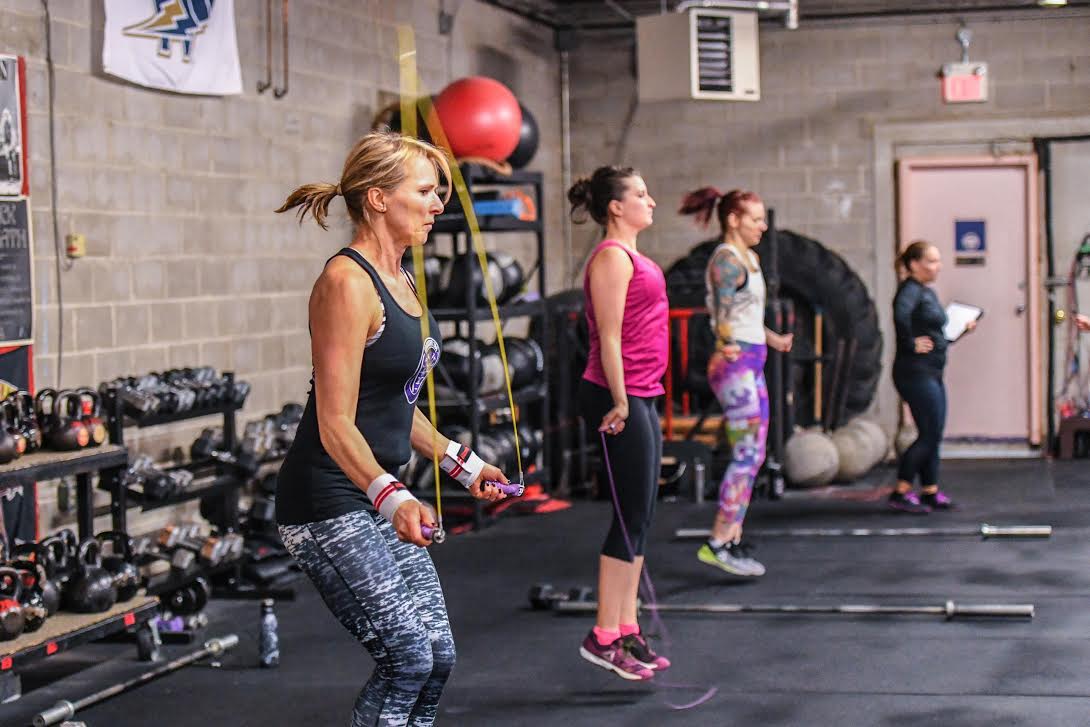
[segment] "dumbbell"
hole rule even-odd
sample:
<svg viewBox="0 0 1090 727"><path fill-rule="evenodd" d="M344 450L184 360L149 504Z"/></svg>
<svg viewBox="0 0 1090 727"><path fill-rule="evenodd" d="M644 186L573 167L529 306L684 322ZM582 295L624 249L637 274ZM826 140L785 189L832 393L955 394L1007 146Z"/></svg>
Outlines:
<svg viewBox="0 0 1090 727"><path fill-rule="evenodd" d="M164 538L164 531L153 535L138 537L133 540L132 552L135 560L140 561L158 560L169 563L172 570L179 574L185 574L191 571L196 565L196 554L187 549L170 547L164 547L160 545ZM169 526L163 529L177 528L181 526ZM166 541L170 542L170 537L166 536Z"/></svg>
<svg viewBox="0 0 1090 727"><path fill-rule="evenodd" d="M197 576L192 583L177 589L166 595L162 600L171 613L184 616L199 613L204 609L210 599L212 590L208 581L202 576Z"/></svg>
<svg viewBox="0 0 1090 727"><path fill-rule="evenodd" d="M202 561L211 566L217 566L226 559L229 549L233 547L233 542L216 536L201 536L199 524L192 526L168 526L161 531L159 540L160 546L169 549L182 549L192 552Z"/></svg>
<svg viewBox="0 0 1090 727"><path fill-rule="evenodd" d="M251 527L255 526L259 529L263 529L270 524L275 523L275 500L259 496L253 498L249 511L249 518Z"/></svg>
<svg viewBox="0 0 1090 727"><path fill-rule="evenodd" d="M252 477L259 467L260 453L260 444L255 442L246 445L246 439L240 447L240 454L236 455L223 449L225 445L221 427L211 427L204 429L191 446L190 451L191 458L195 461L210 459L237 466L245 474Z"/></svg>
<svg viewBox="0 0 1090 727"><path fill-rule="evenodd" d="M531 587L529 594L529 600L532 610L548 610L554 608L557 602L585 602L593 600L593 589L583 586L571 588L566 594L558 591L550 584L537 584Z"/></svg>
<svg viewBox="0 0 1090 727"><path fill-rule="evenodd" d="M160 500L167 499L188 488L194 478L192 472L182 469L165 472L153 463L150 457L146 455L140 455L122 476L122 480L126 487L139 487L147 499Z"/></svg>
<svg viewBox="0 0 1090 727"><path fill-rule="evenodd" d="M119 379L100 384L99 391L104 400L119 399L122 403L124 413L138 419L148 416L157 412L160 407L160 401L154 394L137 388L133 379Z"/></svg>

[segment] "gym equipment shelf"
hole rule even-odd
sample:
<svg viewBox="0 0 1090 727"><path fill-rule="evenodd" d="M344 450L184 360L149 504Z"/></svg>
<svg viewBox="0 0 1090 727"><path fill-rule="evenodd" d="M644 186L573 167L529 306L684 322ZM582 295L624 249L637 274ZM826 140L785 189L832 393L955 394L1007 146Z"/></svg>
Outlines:
<svg viewBox="0 0 1090 727"><path fill-rule="evenodd" d="M65 452L42 450L0 466L0 492L24 484L93 472L110 467L124 466L127 462L127 450L122 446L108 445Z"/></svg>
<svg viewBox="0 0 1090 727"><path fill-rule="evenodd" d="M243 408L239 404L230 403L211 408L192 409L182 412L177 412L169 414L155 414L139 418L134 418L129 415L125 416L124 426L133 426L139 428L143 428L193 419L205 416L228 415Z"/></svg>
<svg viewBox="0 0 1090 727"><path fill-rule="evenodd" d="M477 219L481 232L534 232L541 226L537 220L523 220L513 217L512 216L478 216ZM460 232L465 228L466 224L465 216L460 213L439 215L435 220L433 232L448 233Z"/></svg>
<svg viewBox="0 0 1090 727"><path fill-rule="evenodd" d="M498 306L498 313L502 319L516 317L541 315L544 311L544 302L539 300L510 303ZM450 308L433 308L431 312L437 321L461 321L467 319L467 308ZM487 321L492 319L491 309L486 305L480 304L475 308L473 321Z"/></svg>
<svg viewBox="0 0 1090 727"><path fill-rule="evenodd" d="M128 487L126 493L126 499L131 500L140 506L142 513L202 498L225 493L236 490L240 485L238 479L230 474L216 478L210 482L190 488L181 493L162 499L148 499L139 491Z"/></svg>
<svg viewBox="0 0 1090 727"><path fill-rule="evenodd" d="M37 632L24 634L12 641L0 644L0 680L7 701L19 695L20 691L16 670L28 664L58 654L85 643L97 640L122 631L134 632L142 628L151 628L146 624L158 614L159 598L148 596L139 596L119 604L104 613L83 614L60 612L48 618ZM147 660L146 655L141 652L141 658Z"/></svg>
<svg viewBox="0 0 1090 727"><path fill-rule="evenodd" d="M214 524L221 533L240 532L239 491L246 483L246 478L235 464L217 459L208 459L183 464L166 469L213 470L215 477L209 484L191 488L175 496L153 501L146 500L142 494L122 485L120 477L112 477L104 487L111 492L111 513L114 530L127 532L127 512L131 496L144 512L197 499L213 497L220 499L222 504L217 510L219 517ZM192 409L182 412L144 417L139 420L123 415L120 401L104 401L111 441L118 444L123 443L125 426L143 428L215 415L223 416L223 451L233 452L237 443L237 426L236 415L243 407L233 402L210 408ZM202 566L178 577L178 581L171 585L176 588L191 582L199 575L210 576L234 570L236 574L235 580L241 582L242 559L212 567ZM271 592L261 589L245 590L241 588L216 589L216 595L226 597L254 597L269 596ZM274 597L291 599L294 595L288 588L275 591ZM225 371L223 374L229 385L233 387L234 373Z"/></svg>
<svg viewBox="0 0 1090 727"><path fill-rule="evenodd" d="M192 584L196 575L200 575L208 578L229 572L238 565L237 559L218 564L214 566L205 566L199 572L179 574L172 571L168 571L149 577L147 584L147 594L158 596Z"/></svg>
<svg viewBox="0 0 1090 727"><path fill-rule="evenodd" d="M210 494L222 494L224 499L223 520L215 524L225 531L238 529L238 518L237 489L245 485L245 480L237 476L236 467L228 462L210 461L207 465L215 467L219 485L213 493L205 493L195 489L178 496L161 501L145 502L142 493L137 493L121 485L121 477L114 477L100 485L111 492L111 512L113 529L127 533L127 512L130 494L138 495L137 501L144 511L182 502ZM232 451L236 443L236 413L242 409L241 405L231 402L208 408L193 409L167 414L156 414L136 419L122 413L121 401L107 399L104 403L104 409L107 414L107 426L111 441L119 445L123 444L125 427L145 428L215 415L223 416L223 446L226 451ZM186 469L203 467L205 462L181 464ZM224 372L224 378L233 386L234 372Z"/></svg>
<svg viewBox="0 0 1090 727"><path fill-rule="evenodd" d="M543 297L546 291L543 195L543 176L540 172L517 170L505 176L485 166L465 162L460 168L471 198L475 189L520 187L529 188L529 197L535 212L535 220L521 220L514 217L477 215L481 233L533 233L536 239L536 275L526 280L527 285L537 284L529 299L497 306L500 318L525 317L541 320L544 329L548 328L548 312ZM509 406L505 390L495 395L479 396L473 370L477 364L471 362L470 384L461 396L448 397L438 403L447 414L463 411L471 434L470 445L476 450L488 412ZM476 328L479 324L493 319L490 307L479 302L475 285L466 285L465 306L456 307L445 305L431 310L437 321L454 324L456 333L470 341L470 360L474 361L477 348ZM543 431L542 443L543 462L549 462L549 441L547 421L548 403L547 371L542 369L538 383L513 392L513 404L523 409L520 421L532 422ZM451 256L473 253L472 235L458 199L453 197L445 213L436 219L431 238L433 245L437 235L448 237ZM478 529L486 523L486 503L474 499L473 527ZM548 487L548 470L540 469L534 473L535 482ZM466 494L464 490L447 482L444 486L456 497Z"/></svg>
<svg viewBox="0 0 1090 727"><path fill-rule="evenodd" d="M515 405L524 405L534 403L543 400L547 394L547 385L543 382L512 391ZM492 395L478 396L476 400L477 407L483 414L508 405L506 390ZM444 396L437 399L436 406L444 408L453 407L469 407L470 399L465 396Z"/></svg>
<svg viewBox="0 0 1090 727"><path fill-rule="evenodd" d="M102 446L66 452L44 450L23 457L0 467L0 493L17 487L31 485L38 481L75 476L77 485L77 521L80 540L93 535L93 490L90 476L98 471L102 480L115 481L128 462L128 452L125 447L114 444L107 444Z"/></svg>

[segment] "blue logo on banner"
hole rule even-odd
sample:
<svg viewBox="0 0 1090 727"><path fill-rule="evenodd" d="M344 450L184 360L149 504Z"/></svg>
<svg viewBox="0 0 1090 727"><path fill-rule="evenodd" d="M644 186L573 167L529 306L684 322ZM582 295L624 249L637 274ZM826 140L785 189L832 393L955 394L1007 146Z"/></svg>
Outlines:
<svg viewBox="0 0 1090 727"><path fill-rule="evenodd" d="M192 45L197 35L204 31L208 24L214 0L152 0L155 8L153 15L145 20L123 29L126 35L156 39L159 43L158 55L168 58L171 56L171 42L182 42L183 61L189 62L192 54Z"/></svg>
<svg viewBox="0 0 1090 727"><path fill-rule="evenodd" d="M955 220L955 252L959 255L976 255L983 256L986 252L986 228L984 220Z"/></svg>

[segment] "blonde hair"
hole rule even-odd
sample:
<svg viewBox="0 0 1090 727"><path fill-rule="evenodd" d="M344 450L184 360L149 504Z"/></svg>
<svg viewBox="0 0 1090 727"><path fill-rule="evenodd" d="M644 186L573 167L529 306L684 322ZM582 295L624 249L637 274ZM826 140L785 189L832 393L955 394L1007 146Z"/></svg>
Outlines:
<svg viewBox="0 0 1090 727"><path fill-rule="evenodd" d="M360 138L350 151L344 165L339 183L335 184L325 182L306 184L299 187L289 195L284 203L276 212L281 213L299 206L298 217L301 224L308 212L323 229L328 229L326 222L329 205L336 196L343 195L349 215L356 226L368 224L370 220L366 202L367 191L373 187L391 192L407 178L407 163L412 159L423 158L431 162L440 178L448 181L448 188L443 200L445 205L451 195L451 175L449 163L445 153L429 143L391 131L373 131Z"/></svg>

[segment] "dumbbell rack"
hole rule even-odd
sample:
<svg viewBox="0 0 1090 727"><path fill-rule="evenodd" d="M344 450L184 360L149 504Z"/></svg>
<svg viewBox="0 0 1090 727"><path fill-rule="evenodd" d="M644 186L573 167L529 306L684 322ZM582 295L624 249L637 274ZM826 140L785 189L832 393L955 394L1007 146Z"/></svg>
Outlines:
<svg viewBox="0 0 1090 727"><path fill-rule="evenodd" d="M222 497L221 507L216 509L219 516L214 524L222 532L240 532L239 491L247 482L234 464L208 458L166 469L184 468L196 473L214 472L215 476L211 483L168 498L153 500L144 499L141 494L126 488L121 481L120 471L105 484L111 495L111 513L114 529L127 533L127 512L131 499L136 500L144 512L203 498ZM237 443L237 413L242 407L235 402L170 414L160 414L127 420L117 399L106 401L107 425L111 442L123 443L125 426L144 428L179 422L207 416L221 415L223 419L223 451L234 451ZM274 598L288 601L294 598L294 590L287 587L273 589L249 586L242 575L243 560L234 560L214 566L206 566L183 575L171 574L153 579L148 585L148 594L163 594L190 584L198 576L212 577L230 574L228 587L215 587L214 596L225 598ZM223 372L229 387L234 383L234 372Z"/></svg>
<svg viewBox="0 0 1090 727"><path fill-rule="evenodd" d="M496 186L528 186L533 188L536 219L528 221L506 216L481 216L477 217L481 233L535 233L537 261L536 269L538 299L499 305L500 320L518 317L533 317L542 321L544 330L548 325L547 310L544 300L546 288L543 195L543 175L539 172L515 170L511 175L500 175L486 167L465 162L460 168L472 199L474 184ZM469 385L461 395L439 399L436 406L441 410L459 410L466 413L472 437L471 447L477 449L482 420L491 412L508 405L506 391L494 395L480 396L477 388L478 350L476 331L478 324L493 320L489 307L479 303L475 286L466 284L466 301L462 307L439 307L430 309L438 322L454 322L457 335L465 336L469 345ZM431 235L449 235L452 258L473 252L470 226L455 196L446 211L436 219ZM549 463L548 405L547 370L543 371L539 382L513 392L513 404L519 408L520 420L525 420L524 414L532 405L539 404L538 426L543 433L543 463ZM549 485L549 473L546 466L525 474L525 484ZM485 523L485 507L480 500L473 499L473 528L481 528ZM453 499L471 497L461 487L453 488L444 497ZM475 255L470 264L478 265ZM426 406L426 400L418 405Z"/></svg>
<svg viewBox="0 0 1090 727"><path fill-rule="evenodd" d="M180 465L196 473L211 469L217 474L211 484L191 489L168 498L153 500L144 498L138 493L123 486L120 477L115 477L104 484L111 494L111 515L114 530L127 532L127 513L130 498L137 500L144 512L175 505L196 499L215 496L223 496L223 518L216 525L225 531L238 529L238 491L245 483L244 478L239 477L235 467L227 463L209 459ZM127 418L118 399L108 398L104 403L110 442L123 446L125 427L132 426L140 429L185 421L208 416L220 415L223 419L223 446L225 451L233 451L236 445L236 414L242 407L233 402L168 414L156 414L135 419ZM229 387L234 384L233 372L224 372Z"/></svg>

